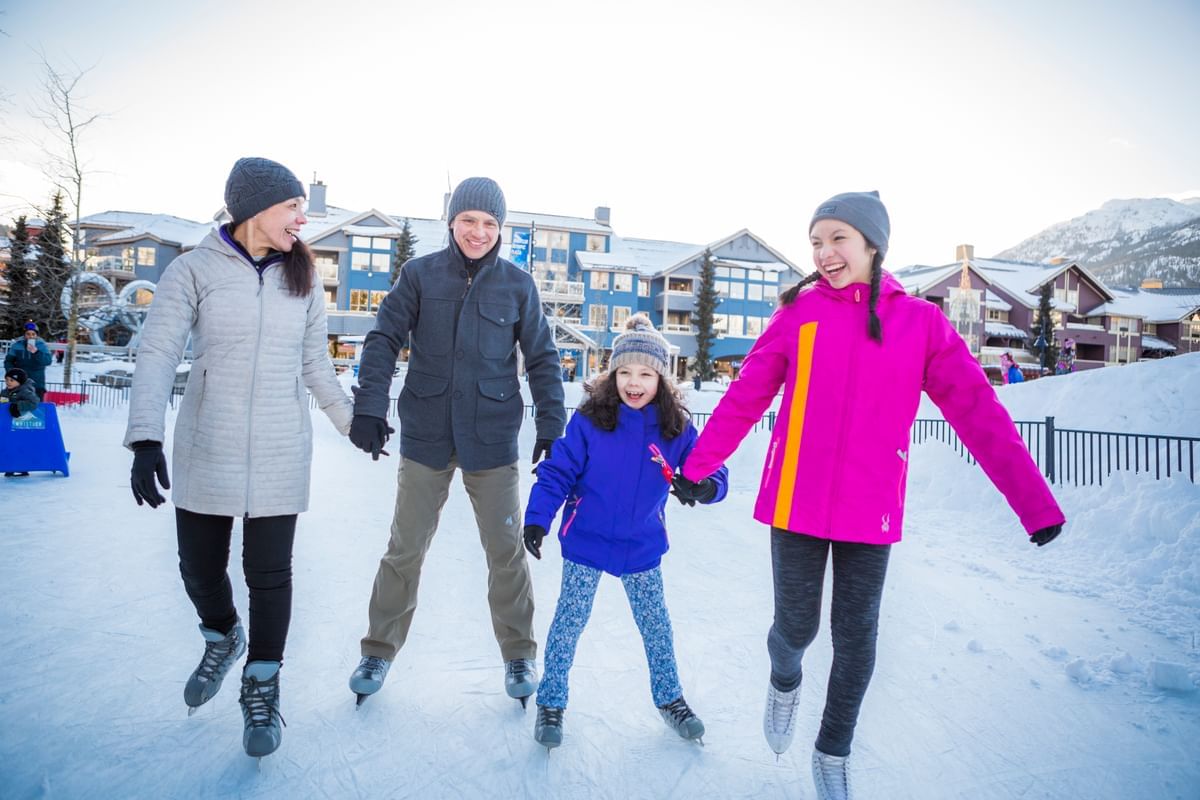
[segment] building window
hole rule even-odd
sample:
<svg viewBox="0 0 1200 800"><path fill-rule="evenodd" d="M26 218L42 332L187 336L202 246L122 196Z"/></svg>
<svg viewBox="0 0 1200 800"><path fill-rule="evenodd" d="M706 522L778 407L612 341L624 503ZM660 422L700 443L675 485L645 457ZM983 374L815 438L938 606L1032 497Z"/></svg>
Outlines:
<svg viewBox="0 0 1200 800"><path fill-rule="evenodd" d="M369 271L371 267L371 261L372 253L356 250L351 252L351 268L355 270Z"/></svg>
<svg viewBox="0 0 1200 800"><path fill-rule="evenodd" d="M650 281L646 280L638 280L638 297L650 297Z"/></svg>
<svg viewBox="0 0 1200 800"><path fill-rule="evenodd" d="M121 264L121 268L132 271L136 262L136 249L131 247L127 247L122 249Z"/></svg>
<svg viewBox="0 0 1200 800"><path fill-rule="evenodd" d="M727 267L715 267L715 276L719 278L730 278L730 269Z"/></svg>
<svg viewBox="0 0 1200 800"><path fill-rule="evenodd" d="M1134 318L1130 318L1114 316L1110 318L1109 332L1114 334L1131 333L1138 333L1138 320Z"/></svg>
<svg viewBox="0 0 1200 800"><path fill-rule="evenodd" d="M349 310L356 312L364 312L368 311L370 291L362 289L351 289L350 296Z"/></svg>
<svg viewBox="0 0 1200 800"><path fill-rule="evenodd" d="M155 266L156 262L156 249L153 247L137 247L137 262L138 266Z"/></svg>
<svg viewBox="0 0 1200 800"><path fill-rule="evenodd" d="M1193 322L1185 322L1181 323L1181 330L1182 338L1187 338L1200 340L1200 322L1191 321Z"/></svg>
<svg viewBox="0 0 1200 800"><path fill-rule="evenodd" d="M602 329L607 327L608 307L601 305L594 305L589 307L589 323L590 327Z"/></svg>
<svg viewBox="0 0 1200 800"><path fill-rule="evenodd" d="M745 335L749 337L758 337L762 332L764 325L764 319L760 317L755 317L747 316L745 319Z"/></svg>
<svg viewBox="0 0 1200 800"><path fill-rule="evenodd" d="M370 296L370 311L377 311L387 294L387 291L371 291Z"/></svg>
<svg viewBox="0 0 1200 800"><path fill-rule="evenodd" d="M1149 323L1145 327L1145 333L1151 335L1157 335L1157 325Z"/></svg>
<svg viewBox="0 0 1200 800"><path fill-rule="evenodd" d="M326 310L336 310L336 298L334 290L325 290L324 295L325 293Z"/></svg>
<svg viewBox="0 0 1200 800"><path fill-rule="evenodd" d="M714 289L720 297L729 297L729 282L718 280L714 282Z"/></svg>
<svg viewBox="0 0 1200 800"><path fill-rule="evenodd" d="M987 309L987 321L1004 322L1008 322L1008 312L1000 309Z"/></svg>
<svg viewBox="0 0 1200 800"><path fill-rule="evenodd" d="M612 327L615 329L623 329L631 311L629 307L621 306L614 306L612 309Z"/></svg>
<svg viewBox="0 0 1200 800"><path fill-rule="evenodd" d="M678 293L693 294L693 281L689 278L670 277L668 280L667 292Z"/></svg>
<svg viewBox="0 0 1200 800"><path fill-rule="evenodd" d="M586 249L590 252L606 252L606 241L607 237L599 234L588 234L586 241Z"/></svg>
<svg viewBox="0 0 1200 800"><path fill-rule="evenodd" d="M620 292L631 292L633 287L632 283L633 275L617 273L613 277L613 290Z"/></svg>
<svg viewBox="0 0 1200 800"><path fill-rule="evenodd" d="M728 315L713 313L713 332L719 335L724 335L728 330Z"/></svg>
<svg viewBox="0 0 1200 800"><path fill-rule="evenodd" d="M1055 286L1054 297L1062 302L1072 305L1078 311L1079 294L1078 283L1078 278L1076 278L1075 287L1071 289L1071 280L1072 274L1069 272L1063 275L1064 286L1060 287Z"/></svg>
<svg viewBox="0 0 1200 800"><path fill-rule="evenodd" d="M688 333L692 332L691 316L690 312L683 312L669 311L666 317L665 329L669 332L684 333Z"/></svg>
<svg viewBox="0 0 1200 800"><path fill-rule="evenodd" d="M741 315L728 315L727 332L728 336L737 336L739 337L744 335L744 317Z"/></svg>
<svg viewBox="0 0 1200 800"><path fill-rule="evenodd" d="M747 295L747 299L755 301L761 301L763 298L763 285L759 283L753 283L746 286Z"/></svg>
<svg viewBox="0 0 1200 800"><path fill-rule="evenodd" d="M761 282L765 279L763 270L751 269L747 269L747 276L748 280Z"/></svg>
<svg viewBox="0 0 1200 800"><path fill-rule="evenodd" d="M599 271L592 271L590 279L590 288L594 290L605 290L609 289L609 277L610 273Z"/></svg>
<svg viewBox="0 0 1200 800"><path fill-rule="evenodd" d="M739 281L731 281L729 284L729 297L732 299L745 299L746 289L746 284Z"/></svg>
<svg viewBox="0 0 1200 800"><path fill-rule="evenodd" d="M351 247L354 249L371 250L387 252L391 251L391 239L380 237L354 236L351 239Z"/></svg>

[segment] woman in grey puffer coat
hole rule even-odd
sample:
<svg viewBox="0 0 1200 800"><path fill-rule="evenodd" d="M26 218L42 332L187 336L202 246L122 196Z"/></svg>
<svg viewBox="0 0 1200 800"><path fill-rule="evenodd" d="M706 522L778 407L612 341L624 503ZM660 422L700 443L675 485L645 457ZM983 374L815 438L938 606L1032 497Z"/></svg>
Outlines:
<svg viewBox="0 0 1200 800"><path fill-rule="evenodd" d="M342 434L349 432L353 406L338 382L328 354L325 302L308 249L297 236L305 222L303 186L288 168L263 158L242 158L234 166L225 189L226 207L234 222L211 232L196 248L173 261L162 274L145 324L134 375L125 445L135 452L130 481L135 499L154 508L165 501L156 485L171 489L163 448L165 409L189 335L194 358L174 430L172 468L180 569L185 588L197 611L207 649L184 689L189 714L216 694L226 673L247 648L247 637L237 615L227 572L233 517L243 517L243 566L250 597L249 648L240 697L245 725L243 744L248 754L261 757L274 751L280 744L279 673L291 612L292 552L297 515L308 508L312 434L306 387Z"/></svg>

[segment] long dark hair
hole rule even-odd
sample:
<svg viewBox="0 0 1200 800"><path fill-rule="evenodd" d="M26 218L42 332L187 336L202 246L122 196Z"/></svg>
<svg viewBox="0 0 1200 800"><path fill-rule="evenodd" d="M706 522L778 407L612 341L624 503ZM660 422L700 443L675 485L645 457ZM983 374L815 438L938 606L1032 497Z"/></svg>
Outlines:
<svg viewBox="0 0 1200 800"><path fill-rule="evenodd" d="M315 276L315 265L311 252L305 243L298 238L293 243L291 250L283 255L282 267L285 286L290 294L297 297L306 297L313 291Z"/></svg>
<svg viewBox="0 0 1200 800"><path fill-rule="evenodd" d="M882 342L881 323L876 311L880 290L882 267L882 259L877 251L873 257L868 308L869 312L868 331L870 338L878 342ZM815 271L799 283L782 293L779 297L781 307L793 303L801 290L820 278L820 271Z"/></svg>
<svg viewBox="0 0 1200 800"><path fill-rule="evenodd" d="M616 429L619 408L622 404L617 387L615 370L610 370L601 377L585 385L584 389L588 396L577 410L591 420L602 430L610 432ZM691 416L683 404L681 393L676 386L659 375L657 392L652 403L656 406L659 428L665 439L674 439L686 429Z"/></svg>

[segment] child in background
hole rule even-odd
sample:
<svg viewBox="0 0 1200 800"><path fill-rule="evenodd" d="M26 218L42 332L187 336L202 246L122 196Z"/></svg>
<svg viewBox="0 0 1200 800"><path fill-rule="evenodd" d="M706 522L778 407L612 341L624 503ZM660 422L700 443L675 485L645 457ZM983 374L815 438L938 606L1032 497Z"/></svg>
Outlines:
<svg viewBox="0 0 1200 800"><path fill-rule="evenodd" d="M39 402L34 385L28 378L27 374L23 369L14 367L7 370L5 374L5 388L0 394L0 399L8 405L7 409L10 416L16 418L37 409Z"/></svg>
<svg viewBox="0 0 1200 800"><path fill-rule="evenodd" d="M537 691L538 711L533 738L549 749L562 744L562 714L568 702L568 676L580 636L587 622L601 575L607 572L621 579L643 641L649 665L652 697L666 723L684 739L701 739L705 728L684 700L677 672L670 619L664 601L660 561L668 546L663 509L675 470L684 463L698 436L676 388L665 378L668 368L668 344L644 314L629 318L625 332L615 339L608 372L587 388L589 396L568 423L564 437L554 444L550 458L539 464L525 515L524 540L527 551L540 560L542 541L560 506L566 503L558 535L564 560L560 595L545 650L544 674ZM714 464L693 492L693 501L714 504L727 493L726 467Z"/></svg>
<svg viewBox="0 0 1200 800"><path fill-rule="evenodd" d="M741 374L718 404L675 484L682 500L696 497L700 482L730 455L784 387L782 406L774 428L753 517L770 526L775 612L767 643L772 667L762 727L772 751L782 755L792 740L802 674L801 659L818 631L825 566L832 552L833 582L831 612L833 659L823 717L811 760L818 800L851 797L848 759L857 718L874 667L880 603L891 543L901 540L910 432L922 390L928 394L1014 510L1033 543L1041 547L1060 533L1065 518L984 372L939 307L906 294L899 281L882 269L891 223L877 192L839 194L818 207L809 225L815 273L780 296L780 306L744 360Z"/></svg>
<svg viewBox="0 0 1200 800"><path fill-rule="evenodd" d="M1023 382L1024 378L1023 374L1013 358L1010 352L1006 351L999 357L1002 379L1003 384L1011 384Z"/></svg>

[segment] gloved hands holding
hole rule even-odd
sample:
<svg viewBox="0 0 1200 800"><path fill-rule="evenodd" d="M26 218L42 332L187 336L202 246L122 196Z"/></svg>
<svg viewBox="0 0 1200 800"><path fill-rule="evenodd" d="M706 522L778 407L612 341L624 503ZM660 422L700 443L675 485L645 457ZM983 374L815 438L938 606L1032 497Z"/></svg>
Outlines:
<svg viewBox="0 0 1200 800"><path fill-rule="evenodd" d="M1063 526L1061 523L1038 530L1031 535L1030 540L1039 547L1043 546L1053 540L1061 533Z"/></svg>
<svg viewBox="0 0 1200 800"><path fill-rule="evenodd" d="M546 529L538 525L525 525L523 532L524 545L527 551L536 558L540 560L541 556L540 550L542 542L546 534Z"/></svg>
<svg viewBox="0 0 1200 800"><path fill-rule="evenodd" d="M131 490L139 506L145 502L152 508L156 508L167 500L158 492L158 483L165 489L170 489L167 464L161 442L145 440L132 443L134 458L131 470Z"/></svg>
<svg viewBox="0 0 1200 800"><path fill-rule="evenodd" d="M383 447L395 430L384 419L372 416L360 414L354 414L349 434L350 441L361 450L371 454L373 460L377 461L380 455L386 456L390 455Z"/></svg>
<svg viewBox="0 0 1200 800"><path fill-rule="evenodd" d="M710 477L697 482L690 481L680 473L673 476L671 493L684 505L693 506L698 502L704 504L711 502L716 495L717 487L715 481Z"/></svg>

